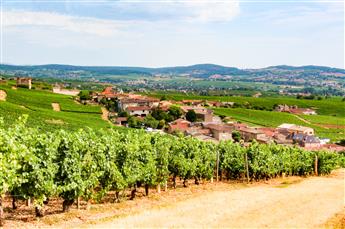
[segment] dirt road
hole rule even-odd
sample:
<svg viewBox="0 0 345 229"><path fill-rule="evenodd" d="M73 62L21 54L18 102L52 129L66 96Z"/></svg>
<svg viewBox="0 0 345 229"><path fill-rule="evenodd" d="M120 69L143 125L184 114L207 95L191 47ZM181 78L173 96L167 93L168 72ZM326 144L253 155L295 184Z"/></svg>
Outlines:
<svg viewBox="0 0 345 229"><path fill-rule="evenodd" d="M138 214L115 220L110 222L92 225L92 227L102 228L145 227L245 227L295 227L315 227L323 225L326 221L337 213L344 211L344 170L340 170L335 175L328 177L312 177L301 182L285 186L265 185L265 184L253 187L235 190L209 192L202 196L198 196L185 201L173 203L172 205L159 209L152 209Z"/></svg>
<svg viewBox="0 0 345 229"><path fill-rule="evenodd" d="M109 116L109 112L105 107L101 107L102 115L103 116L101 116L103 120L108 121L109 121L108 114Z"/></svg>

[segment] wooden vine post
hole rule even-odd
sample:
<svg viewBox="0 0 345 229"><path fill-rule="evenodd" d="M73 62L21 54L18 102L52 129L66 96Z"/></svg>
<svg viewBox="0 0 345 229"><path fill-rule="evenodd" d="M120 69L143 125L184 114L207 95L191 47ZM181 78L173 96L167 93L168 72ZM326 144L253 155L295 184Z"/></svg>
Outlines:
<svg viewBox="0 0 345 229"><path fill-rule="evenodd" d="M314 170L316 176L318 176L318 157L319 156L315 155Z"/></svg>
<svg viewBox="0 0 345 229"><path fill-rule="evenodd" d="M249 171L248 156L246 151L245 153L245 166L246 172L247 182L248 184L250 180L249 175Z"/></svg>
<svg viewBox="0 0 345 229"><path fill-rule="evenodd" d="M161 193L161 184L159 184L161 183L157 184L157 193Z"/></svg>
<svg viewBox="0 0 345 229"><path fill-rule="evenodd" d="M77 208L79 211L80 207L80 197L78 197L77 200Z"/></svg>
<svg viewBox="0 0 345 229"><path fill-rule="evenodd" d="M164 191L167 192L168 190L167 180L166 182L165 180L164 187Z"/></svg>
<svg viewBox="0 0 345 229"><path fill-rule="evenodd" d="M31 198L29 197L26 201L26 205L29 207L31 207Z"/></svg>
<svg viewBox="0 0 345 229"><path fill-rule="evenodd" d="M216 169L216 180L218 183L219 179L219 152L217 149L217 154Z"/></svg>

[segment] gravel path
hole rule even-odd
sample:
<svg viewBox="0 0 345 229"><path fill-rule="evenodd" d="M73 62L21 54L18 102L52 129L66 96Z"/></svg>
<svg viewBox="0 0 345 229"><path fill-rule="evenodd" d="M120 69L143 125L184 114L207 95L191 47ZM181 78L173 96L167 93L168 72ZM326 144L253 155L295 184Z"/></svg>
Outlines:
<svg viewBox="0 0 345 229"><path fill-rule="evenodd" d="M159 209L154 209L109 222L93 225L92 226L97 228L150 227L228 227L249 227L253 228L272 227L295 227L307 227L311 228L323 225L328 219L337 213L344 211L344 170L338 170L336 174L328 177L312 177L297 184L293 184L286 186L262 185L254 187L236 190L222 191L215 191L181 202L174 203L170 206Z"/></svg>

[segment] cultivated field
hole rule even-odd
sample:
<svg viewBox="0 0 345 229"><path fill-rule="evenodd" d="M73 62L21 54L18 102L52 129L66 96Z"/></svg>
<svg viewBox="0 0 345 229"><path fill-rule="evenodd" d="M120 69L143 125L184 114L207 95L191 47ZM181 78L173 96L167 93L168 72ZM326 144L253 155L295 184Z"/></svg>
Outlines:
<svg viewBox="0 0 345 229"><path fill-rule="evenodd" d="M167 99L178 100L194 99L197 100L223 101L235 102L241 104L249 103L252 105L263 107L267 109L272 109L275 104L279 104L296 105L301 108L306 107L311 107L315 108L318 114L323 115L336 116L345 118L345 112L344 105L345 107L345 102L342 102L342 97L333 97L321 100L313 100L297 99L293 97L271 96L273 97L259 97L259 98L239 96L202 96L192 95L177 93L168 93L150 93L150 95L160 98L165 95Z"/></svg>
<svg viewBox="0 0 345 229"><path fill-rule="evenodd" d="M10 125L20 116L24 114L29 114L28 126L33 127L39 127L44 130L71 129L73 130L81 128L89 127L97 129L110 127L110 125L100 117L102 114L100 106L94 106L82 105L75 102L71 96L68 96L56 94L46 91L38 90L30 90L22 88L13 89L9 86L1 85L0 90L5 90L7 94L6 101L0 101L0 117L3 117L6 126ZM61 112L54 111L52 105L52 104L59 104Z"/></svg>

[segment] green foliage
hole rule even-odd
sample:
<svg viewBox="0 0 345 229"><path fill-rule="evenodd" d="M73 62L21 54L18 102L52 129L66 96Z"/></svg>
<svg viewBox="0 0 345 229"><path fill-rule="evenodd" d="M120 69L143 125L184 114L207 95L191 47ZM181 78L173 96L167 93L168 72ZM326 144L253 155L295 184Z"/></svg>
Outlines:
<svg viewBox="0 0 345 229"><path fill-rule="evenodd" d="M241 138L241 136L240 132L236 131L233 131L232 133L232 137L235 142L240 142Z"/></svg>
<svg viewBox="0 0 345 229"><path fill-rule="evenodd" d="M211 179L214 175L218 154L220 169L228 179L242 179L246 174L245 159L247 155L250 180L254 180L270 178L284 174L289 175L309 175L314 173L314 165L316 154L318 158L318 170L321 175L330 173L333 169L344 165L345 153L311 152L298 148L275 145L265 145L254 142L248 147L244 147L239 144L228 141L217 144L202 141L189 137L154 134L147 133L142 130L121 131L109 130L94 131L89 129L70 132L66 131L43 132L35 128L28 128L24 125L28 117L22 117L17 123L9 128L4 127L4 122L0 120L0 195L7 193L21 196L25 199L34 198L36 206L42 207L44 201L51 197L61 196L64 200L62 209L67 210L77 198L101 200L110 191L120 192L130 188L135 189L143 185L147 188L153 186L166 183L171 175L175 185L178 178L183 179L185 186L191 178L198 184L203 179Z"/></svg>
<svg viewBox="0 0 345 229"><path fill-rule="evenodd" d="M175 120L181 117L183 113L180 107L176 106L171 106L168 111L169 115L171 115L173 118Z"/></svg>
<svg viewBox="0 0 345 229"><path fill-rule="evenodd" d="M58 129L73 130L77 130L80 128L90 127L94 129L106 128L111 126L105 121L101 119L101 110L99 106L82 105L75 102L71 96L56 94L47 91L31 90L18 88L17 90L13 90L10 86L0 85L0 90L5 90L7 94L6 101L0 101L0 117L3 117L5 126L8 127L15 123L15 120L24 114L29 115L27 122L27 126L32 127L39 128L43 131L54 131ZM59 103L61 110L60 112L53 111L51 103Z"/></svg>
<svg viewBox="0 0 345 229"><path fill-rule="evenodd" d="M91 98L91 92L87 90L83 90L81 91L80 91L78 95L81 101L82 100L90 100Z"/></svg>
<svg viewBox="0 0 345 229"><path fill-rule="evenodd" d="M172 121L172 118L170 114L169 116L169 114L158 107L158 108L153 109L151 113L152 117L155 118L155 119L161 121L159 120L164 120L168 122Z"/></svg>
<svg viewBox="0 0 345 229"><path fill-rule="evenodd" d="M150 127L154 129L156 129L158 127L159 123L159 121L154 118L150 115L148 115L145 117L143 122L146 127Z"/></svg>
<svg viewBox="0 0 345 229"><path fill-rule="evenodd" d="M197 119L197 118L196 114L194 110L189 110L186 114L186 119L191 122L195 122Z"/></svg>
<svg viewBox="0 0 345 229"><path fill-rule="evenodd" d="M130 116L127 111L122 111L118 113L118 117L129 117Z"/></svg>
<svg viewBox="0 0 345 229"><path fill-rule="evenodd" d="M143 125L141 124L143 124L141 120L141 119L138 118L134 116L130 116L127 121L128 122L128 126L132 128L142 128Z"/></svg>

